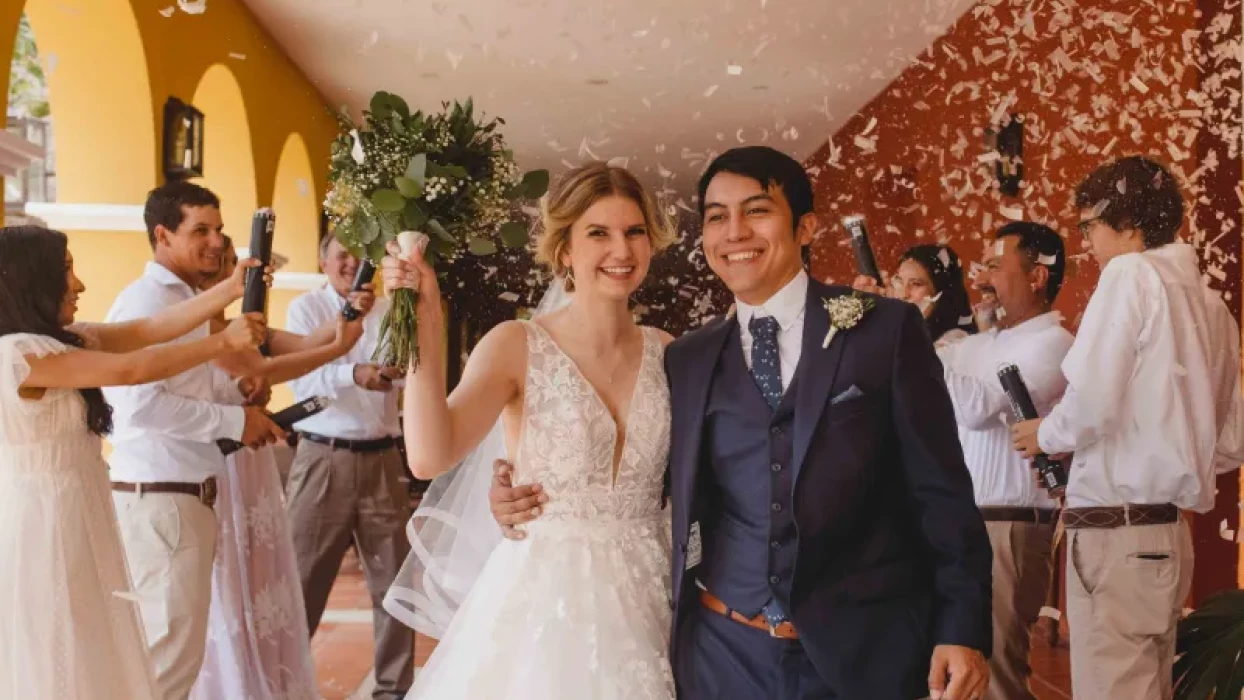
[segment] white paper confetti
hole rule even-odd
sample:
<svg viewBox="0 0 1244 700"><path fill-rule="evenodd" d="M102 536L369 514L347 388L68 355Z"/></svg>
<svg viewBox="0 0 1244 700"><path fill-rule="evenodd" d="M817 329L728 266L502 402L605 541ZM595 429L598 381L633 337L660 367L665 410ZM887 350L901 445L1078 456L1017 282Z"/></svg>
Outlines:
<svg viewBox="0 0 1244 700"><path fill-rule="evenodd" d="M1047 606L1043 606L1040 611L1039 616L1049 618L1057 621L1061 619L1061 611L1056 608Z"/></svg>
<svg viewBox="0 0 1244 700"><path fill-rule="evenodd" d="M1049 266L1055 265L1057 262L1057 255L1046 255L1042 254L1038 256L1037 262L1042 265Z"/></svg>
<svg viewBox="0 0 1244 700"><path fill-rule="evenodd" d="M519 295L513 292L508 291L500 294L498 296L499 299L510 303L515 303L520 299Z"/></svg>
<svg viewBox="0 0 1244 700"><path fill-rule="evenodd" d="M726 70L727 74L734 76L741 75L743 72L743 66L736 64L729 64Z"/></svg>
<svg viewBox="0 0 1244 700"><path fill-rule="evenodd" d="M1024 218L1024 212L1022 207L1009 206L1005 205L1001 205L999 208L999 213L1003 216L1013 221L1022 221Z"/></svg>
<svg viewBox="0 0 1244 700"><path fill-rule="evenodd" d="M1145 94L1149 92L1149 88L1147 86L1139 77L1134 75L1129 81L1129 84L1142 94Z"/></svg>
<svg viewBox="0 0 1244 700"><path fill-rule="evenodd" d="M703 92L703 97L707 98L712 96L717 90L719 86L717 85L712 85Z"/></svg>
<svg viewBox="0 0 1244 700"><path fill-rule="evenodd" d="M995 241L993 248L993 253L995 257L1000 257L1004 254L1005 250L1005 244L1003 240L1000 239Z"/></svg>
<svg viewBox="0 0 1244 700"><path fill-rule="evenodd" d="M373 30L369 35L362 45L359 50L360 53L365 53L375 46L379 40L379 33L377 30Z"/></svg>
<svg viewBox="0 0 1244 700"><path fill-rule="evenodd" d="M363 163L365 159L365 153L357 129L351 131L351 135L353 140L351 155L355 162L359 164Z"/></svg>
<svg viewBox="0 0 1244 700"><path fill-rule="evenodd" d="M444 54L454 70L457 69L463 58L463 54L458 54L450 50L446 49Z"/></svg>
<svg viewBox="0 0 1244 700"><path fill-rule="evenodd" d="M975 318L971 315L959 317L958 321L958 325L964 325L972 323Z"/></svg>
<svg viewBox="0 0 1244 700"><path fill-rule="evenodd" d="M236 60L246 60L247 58L246 54L233 52L229 53L229 57Z"/></svg>
<svg viewBox="0 0 1244 700"><path fill-rule="evenodd" d="M296 181L296 186L300 196L305 197L309 195L310 191L310 187L308 181L304 178L298 178Z"/></svg>
<svg viewBox="0 0 1244 700"><path fill-rule="evenodd" d="M206 9L206 4L207 0L177 0L179 8L185 13L195 15L203 14Z"/></svg>
<svg viewBox="0 0 1244 700"><path fill-rule="evenodd" d="M171 5L158 11L163 17L168 18L172 17L176 10L176 6Z"/></svg>

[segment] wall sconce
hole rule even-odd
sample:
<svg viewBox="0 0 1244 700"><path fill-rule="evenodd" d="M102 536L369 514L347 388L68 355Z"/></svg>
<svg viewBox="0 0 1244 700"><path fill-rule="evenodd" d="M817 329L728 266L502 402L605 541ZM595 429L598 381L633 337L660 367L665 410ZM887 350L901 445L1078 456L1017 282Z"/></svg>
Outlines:
<svg viewBox="0 0 1244 700"><path fill-rule="evenodd" d="M163 169L166 180L173 181L203 176L203 142L204 116L202 112L174 97L170 97L164 106L163 143Z"/></svg>
<svg viewBox="0 0 1244 700"><path fill-rule="evenodd" d="M987 132L991 138L993 146L999 157L995 163L995 170L1000 193L1005 196L1014 197L1018 196L1021 182L1024 174L1023 157L1024 127L1022 117L1012 113L1000 129Z"/></svg>

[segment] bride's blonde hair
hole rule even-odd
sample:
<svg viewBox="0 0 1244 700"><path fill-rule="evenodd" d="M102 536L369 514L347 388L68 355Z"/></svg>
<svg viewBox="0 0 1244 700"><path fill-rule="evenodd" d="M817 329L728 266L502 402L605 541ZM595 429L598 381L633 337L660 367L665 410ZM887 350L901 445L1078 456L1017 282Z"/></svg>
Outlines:
<svg viewBox="0 0 1244 700"><path fill-rule="evenodd" d="M547 266L556 277L564 279L567 291L574 291L573 279L562 259L570 243L570 232L573 225L596 202L608 196L619 196L633 201L639 208L643 216L652 250L656 253L668 247L676 237L668 218L648 192L629 171L600 162L592 162L568 171L541 200L542 228L535 241L535 259Z"/></svg>

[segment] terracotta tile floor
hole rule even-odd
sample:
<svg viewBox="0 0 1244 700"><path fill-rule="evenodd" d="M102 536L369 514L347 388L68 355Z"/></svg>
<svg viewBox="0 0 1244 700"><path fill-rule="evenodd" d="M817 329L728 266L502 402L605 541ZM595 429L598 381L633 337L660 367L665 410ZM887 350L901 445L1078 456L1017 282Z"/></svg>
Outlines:
<svg viewBox="0 0 1244 700"><path fill-rule="evenodd" d="M370 600L362 574L353 556L347 558L329 600L325 618L312 641L312 651L315 658L320 691L324 700L369 700L373 652L370 615ZM1031 659L1034 675L1031 686L1038 700L1067 700L1071 699L1067 631L1064 623L1058 646L1051 648L1043 634L1034 634ZM421 667L434 649L435 641L419 636L416 641L416 667Z"/></svg>

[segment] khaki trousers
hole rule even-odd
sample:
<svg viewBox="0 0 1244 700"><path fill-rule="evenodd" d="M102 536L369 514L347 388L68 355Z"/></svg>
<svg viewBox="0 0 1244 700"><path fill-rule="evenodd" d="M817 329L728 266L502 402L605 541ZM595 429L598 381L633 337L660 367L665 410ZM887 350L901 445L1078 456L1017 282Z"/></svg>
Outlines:
<svg viewBox="0 0 1244 700"><path fill-rule="evenodd" d="M1027 686L1030 674L1029 657L1031 628L1038 618L1045 599L1050 573L1050 552L1055 525L1004 521L986 521L986 528L993 551L993 577L992 600L993 626L993 651L990 661L991 678L985 700L1032 700L1034 696Z"/></svg>
<svg viewBox="0 0 1244 700"><path fill-rule="evenodd" d="M307 614L308 628L313 635L322 616L335 579L351 541L355 542L365 574L373 608L376 684L373 696L376 700L402 700L412 684L414 669L414 631L389 615L382 607L383 599L410 550L404 527L410 516L407 489L401 479L405 471L396 448L362 454L333 448L303 439L299 442L287 485L287 504Z"/></svg>
<svg viewBox="0 0 1244 700"><path fill-rule="evenodd" d="M1068 529L1067 589L1073 695L1078 700L1167 700L1172 694L1172 671L1177 623L1190 590L1193 568L1193 551L1189 527L1182 519L1177 523L1120 527L1111 529Z"/></svg>
<svg viewBox="0 0 1244 700"><path fill-rule="evenodd" d="M214 511L194 496L174 493L136 493L112 492L132 583L139 598L139 607L150 654L163 700L185 700L189 695L202 665L206 646L213 566L217 539L217 522Z"/></svg>

